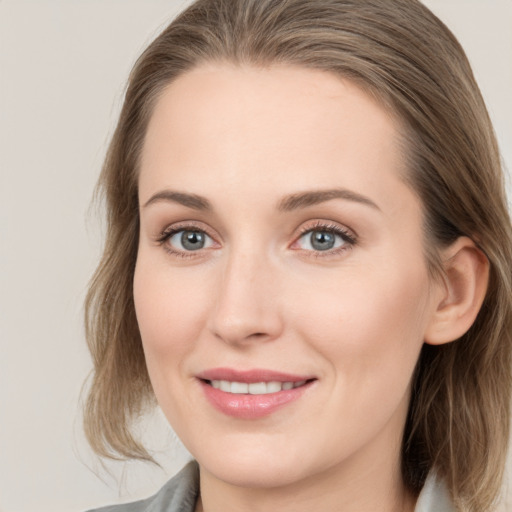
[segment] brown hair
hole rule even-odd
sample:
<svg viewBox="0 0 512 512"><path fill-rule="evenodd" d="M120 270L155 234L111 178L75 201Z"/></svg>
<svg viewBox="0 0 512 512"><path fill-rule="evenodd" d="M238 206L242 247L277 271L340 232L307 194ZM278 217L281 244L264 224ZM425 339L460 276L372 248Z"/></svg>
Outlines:
<svg viewBox="0 0 512 512"><path fill-rule="evenodd" d="M425 215L426 258L433 274L441 272L436 250L463 235L472 237L490 261L490 281L485 301L473 326L460 340L443 346L424 346L416 369L402 449L402 471L406 485L418 492L429 470L433 469L446 481L458 510L480 512L490 509L500 489L508 441L511 380L512 271L512 236L497 145L486 108L462 48L448 29L418 0L198 0L173 21L141 55L131 73L120 118L98 183L107 207L107 235L103 256L90 286L86 302L86 334L95 370L85 409L85 430L93 449L102 456L152 459L130 432L130 424L153 399L134 310L132 284L138 244L138 163L149 117L160 92L179 75L206 62L222 61L259 66L282 63L323 70L352 80L379 98L401 120L409 182L422 199Z"/></svg>

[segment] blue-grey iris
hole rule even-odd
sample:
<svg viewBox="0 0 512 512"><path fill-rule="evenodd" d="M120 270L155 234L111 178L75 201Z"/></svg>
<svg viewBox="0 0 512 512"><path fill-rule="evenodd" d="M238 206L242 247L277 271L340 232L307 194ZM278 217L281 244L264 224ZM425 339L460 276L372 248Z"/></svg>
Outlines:
<svg viewBox="0 0 512 512"><path fill-rule="evenodd" d="M184 248L191 251L198 250L204 247L205 243L205 234L200 232L194 231L184 231L181 236L181 243Z"/></svg>
<svg viewBox="0 0 512 512"><path fill-rule="evenodd" d="M334 247L335 243L335 235L332 233L324 231L313 231L310 238L311 246L316 250L323 251L328 250Z"/></svg>

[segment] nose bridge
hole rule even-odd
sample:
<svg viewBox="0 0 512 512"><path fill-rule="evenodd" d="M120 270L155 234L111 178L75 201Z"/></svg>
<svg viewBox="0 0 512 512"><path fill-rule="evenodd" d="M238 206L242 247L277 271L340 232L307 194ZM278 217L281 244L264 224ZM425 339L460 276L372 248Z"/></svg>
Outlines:
<svg viewBox="0 0 512 512"><path fill-rule="evenodd" d="M253 243L233 247L229 252L219 275L218 291L211 317L210 328L216 336L229 343L244 343L250 340L268 340L276 338L281 332L282 324L277 303L279 286L274 266L267 252L263 250L256 249Z"/></svg>

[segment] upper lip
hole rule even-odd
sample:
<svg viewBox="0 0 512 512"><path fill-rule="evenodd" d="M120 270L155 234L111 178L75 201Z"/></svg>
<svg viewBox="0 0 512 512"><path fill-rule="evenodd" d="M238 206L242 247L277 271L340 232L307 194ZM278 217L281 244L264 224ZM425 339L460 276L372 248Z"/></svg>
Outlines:
<svg viewBox="0 0 512 512"><path fill-rule="evenodd" d="M254 369L242 371L230 368L212 368L199 373L196 377L203 380L224 380L234 382L250 383L263 382L297 382L315 379L313 375L303 375L293 374L265 369Z"/></svg>

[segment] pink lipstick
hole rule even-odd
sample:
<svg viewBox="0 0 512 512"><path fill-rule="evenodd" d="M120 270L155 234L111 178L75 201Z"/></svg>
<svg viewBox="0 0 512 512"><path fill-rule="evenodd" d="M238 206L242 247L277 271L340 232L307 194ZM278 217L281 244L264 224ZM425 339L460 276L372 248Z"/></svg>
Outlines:
<svg viewBox="0 0 512 512"><path fill-rule="evenodd" d="M197 376L207 399L215 408L226 415L242 419L255 419L267 416L300 398L307 389L312 385L316 378L308 375L296 375L268 370L258 369L247 371L240 371L228 368L216 368L201 373Z"/></svg>

